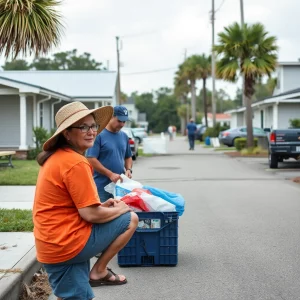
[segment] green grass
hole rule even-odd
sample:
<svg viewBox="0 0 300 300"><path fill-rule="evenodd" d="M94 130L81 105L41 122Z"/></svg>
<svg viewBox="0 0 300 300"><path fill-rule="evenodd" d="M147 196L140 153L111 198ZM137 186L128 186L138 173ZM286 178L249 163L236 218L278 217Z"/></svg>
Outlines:
<svg viewBox="0 0 300 300"><path fill-rule="evenodd" d="M216 148L215 147L215 151L237 151L235 147L226 147L228 146L224 147L220 146L222 147Z"/></svg>
<svg viewBox="0 0 300 300"><path fill-rule="evenodd" d="M0 167L0 185L35 185L36 183L39 167L38 163L34 160L13 160L13 162L14 168L8 167Z"/></svg>
<svg viewBox="0 0 300 300"><path fill-rule="evenodd" d="M151 157L154 155L152 154L145 154L143 151L143 149L139 149L138 151L138 155L142 157Z"/></svg>
<svg viewBox="0 0 300 300"><path fill-rule="evenodd" d="M0 232L29 232L33 231L32 211L30 210L12 209L0 209Z"/></svg>

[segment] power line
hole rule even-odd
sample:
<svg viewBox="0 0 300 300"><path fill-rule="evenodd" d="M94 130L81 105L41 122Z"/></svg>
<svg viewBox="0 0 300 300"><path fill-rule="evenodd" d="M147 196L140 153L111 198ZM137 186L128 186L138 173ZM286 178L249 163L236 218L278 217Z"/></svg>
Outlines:
<svg viewBox="0 0 300 300"><path fill-rule="evenodd" d="M168 71L177 69L179 67L169 67L171 68L160 69L152 70L144 71L136 72L128 73L124 73L122 74L123 76L128 75L126 76L141 74L146 74L155 73Z"/></svg>

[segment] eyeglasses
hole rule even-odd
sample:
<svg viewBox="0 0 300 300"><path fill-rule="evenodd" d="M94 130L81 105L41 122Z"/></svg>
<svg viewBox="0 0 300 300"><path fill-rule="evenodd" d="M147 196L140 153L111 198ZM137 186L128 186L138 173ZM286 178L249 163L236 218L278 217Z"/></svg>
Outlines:
<svg viewBox="0 0 300 300"><path fill-rule="evenodd" d="M93 132L97 132L98 128L99 130L99 126L98 124L94 124L90 126L86 125L76 126L68 127L70 128L74 128L81 129L79 130L83 133L87 133L91 128Z"/></svg>

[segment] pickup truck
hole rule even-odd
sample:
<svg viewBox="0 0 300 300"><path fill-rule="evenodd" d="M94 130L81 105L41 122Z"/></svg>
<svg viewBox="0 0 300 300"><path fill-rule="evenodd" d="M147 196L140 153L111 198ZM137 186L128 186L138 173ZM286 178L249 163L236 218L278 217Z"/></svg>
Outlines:
<svg viewBox="0 0 300 300"><path fill-rule="evenodd" d="M272 131L269 136L269 168L278 168L278 162L282 162L285 159L293 158L297 160L300 159L300 128L294 129L277 129Z"/></svg>

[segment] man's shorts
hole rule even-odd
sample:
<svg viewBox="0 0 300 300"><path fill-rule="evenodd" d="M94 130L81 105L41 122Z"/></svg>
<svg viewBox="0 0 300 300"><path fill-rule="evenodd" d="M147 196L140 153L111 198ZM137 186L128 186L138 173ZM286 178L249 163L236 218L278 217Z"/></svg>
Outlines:
<svg viewBox="0 0 300 300"><path fill-rule="evenodd" d="M128 212L113 220L107 223L99 224L93 224L91 235L82 251L75 257L65 262L54 264L43 264L48 274L49 281L55 296L65 300L69 299L76 300L89 300L94 298L94 294L89 283L90 263L90 259L100 252L104 252L113 241L127 230L131 220L131 214Z"/></svg>

